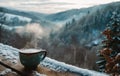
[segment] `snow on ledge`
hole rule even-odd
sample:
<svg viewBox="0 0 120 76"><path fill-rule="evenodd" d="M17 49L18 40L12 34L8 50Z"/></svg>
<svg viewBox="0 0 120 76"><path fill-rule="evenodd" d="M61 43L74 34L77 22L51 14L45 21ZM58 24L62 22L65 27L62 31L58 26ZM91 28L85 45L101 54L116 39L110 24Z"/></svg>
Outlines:
<svg viewBox="0 0 120 76"><path fill-rule="evenodd" d="M81 68L71 65L67 64L63 62L60 62L56 60L46 57L44 61L41 63L42 65L50 68L51 69L55 70L56 71L60 71L71 72L77 74L81 76L109 76L103 73L98 72L86 69Z"/></svg>
<svg viewBox="0 0 120 76"><path fill-rule="evenodd" d="M46 57L40 64L43 66L47 67L53 70L61 72L60 71L64 72L62 71L66 72L70 72L75 73L81 76L109 76L103 73L98 72L86 69L84 69L71 65L67 64L63 62L60 62L56 60L52 59L48 57ZM14 58L14 61L18 59L19 57L18 58L19 54L18 56L19 52L19 49L14 48L10 46L2 44L1 42L0 45L0 55L1 55L12 61L13 61Z"/></svg>

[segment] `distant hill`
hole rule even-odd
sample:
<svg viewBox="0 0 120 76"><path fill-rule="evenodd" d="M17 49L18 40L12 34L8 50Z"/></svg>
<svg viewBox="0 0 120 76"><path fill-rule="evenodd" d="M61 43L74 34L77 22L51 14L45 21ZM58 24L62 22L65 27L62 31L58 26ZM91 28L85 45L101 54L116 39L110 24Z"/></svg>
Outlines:
<svg viewBox="0 0 120 76"><path fill-rule="evenodd" d="M84 15L90 13L90 11L94 8L92 7L88 8L76 9L69 10L57 13L50 14L46 14L40 13L29 11L22 11L10 8L2 7L0 7L0 12L1 12L13 15L20 16L32 19L33 22L41 22L41 23L45 21L46 21L50 22L48 21L53 22L58 22L62 21L60 22L64 21L69 20L75 17L75 18L78 17L79 19L79 17Z"/></svg>
<svg viewBox="0 0 120 76"><path fill-rule="evenodd" d="M8 13L11 14L15 15L22 16L30 18L34 20L36 20L40 19L39 16L42 18L42 16L43 18L45 14L32 12L25 11L21 11L9 8L1 7L0 8L0 12Z"/></svg>
<svg viewBox="0 0 120 76"><path fill-rule="evenodd" d="M71 19L77 16L78 17L83 15L89 13L92 8L85 8L81 9L74 9L61 12L53 14L47 15L46 18L47 19L51 21L57 21L55 22L63 21L69 19Z"/></svg>
<svg viewBox="0 0 120 76"><path fill-rule="evenodd" d="M41 25L43 25L43 26L51 25L52 26L52 25L55 25L55 24L49 21L44 19L44 17L47 15L41 13L31 12L31 11L30 12L27 12L27 11L20 11L20 10L15 10L15 9L5 8L5 7L0 7L0 13L4 13L6 18L9 18L10 17L12 19L12 21L6 21L4 22L6 24L8 22L8 23L10 26L18 26L18 25L24 25L28 23L40 23ZM27 19L30 19L30 21L29 22L25 20L23 21L25 22L24 24L21 23L19 18L20 16L21 18L27 18ZM18 21L17 22L16 21L13 21L17 19ZM15 22L16 24L14 25L13 23ZM7 13L7 16L6 16ZM26 21L26 22L25 21Z"/></svg>

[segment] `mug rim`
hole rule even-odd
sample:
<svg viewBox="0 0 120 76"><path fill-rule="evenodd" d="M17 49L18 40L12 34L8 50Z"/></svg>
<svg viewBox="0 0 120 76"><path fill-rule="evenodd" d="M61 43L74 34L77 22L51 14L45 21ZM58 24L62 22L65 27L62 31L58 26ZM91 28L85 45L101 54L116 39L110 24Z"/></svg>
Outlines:
<svg viewBox="0 0 120 76"><path fill-rule="evenodd" d="M21 50L20 49L19 53L26 54L36 54L41 52L45 52L47 51L43 49L23 49L24 51ZM38 51L30 52L25 52L25 51L26 50L36 50Z"/></svg>

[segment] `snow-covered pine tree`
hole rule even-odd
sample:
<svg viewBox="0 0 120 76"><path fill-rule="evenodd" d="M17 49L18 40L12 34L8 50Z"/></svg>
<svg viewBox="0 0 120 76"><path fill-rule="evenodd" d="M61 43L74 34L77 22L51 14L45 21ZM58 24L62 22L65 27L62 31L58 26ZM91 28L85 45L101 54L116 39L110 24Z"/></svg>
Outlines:
<svg viewBox="0 0 120 76"><path fill-rule="evenodd" d="M103 42L102 40L103 48L104 49L100 50L99 55L99 61L97 61L97 63L99 66L100 71L108 73L113 75L114 76L119 76L120 74L120 12L119 14L115 12L113 12L113 14L109 23L108 25L107 23L107 27L102 33L104 36L105 34L105 39Z"/></svg>

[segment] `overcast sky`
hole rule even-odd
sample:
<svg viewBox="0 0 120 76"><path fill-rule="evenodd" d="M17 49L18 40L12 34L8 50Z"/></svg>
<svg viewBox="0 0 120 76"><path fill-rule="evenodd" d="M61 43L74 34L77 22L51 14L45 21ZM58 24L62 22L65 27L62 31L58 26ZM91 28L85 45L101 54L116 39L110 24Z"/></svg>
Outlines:
<svg viewBox="0 0 120 76"><path fill-rule="evenodd" d="M8 7L17 9L29 11L33 11L45 13L53 13L62 11L75 8L81 8L88 7L96 5L108 3L113 2L120 1L120 0L0 0L0 6Z"/></svg>

